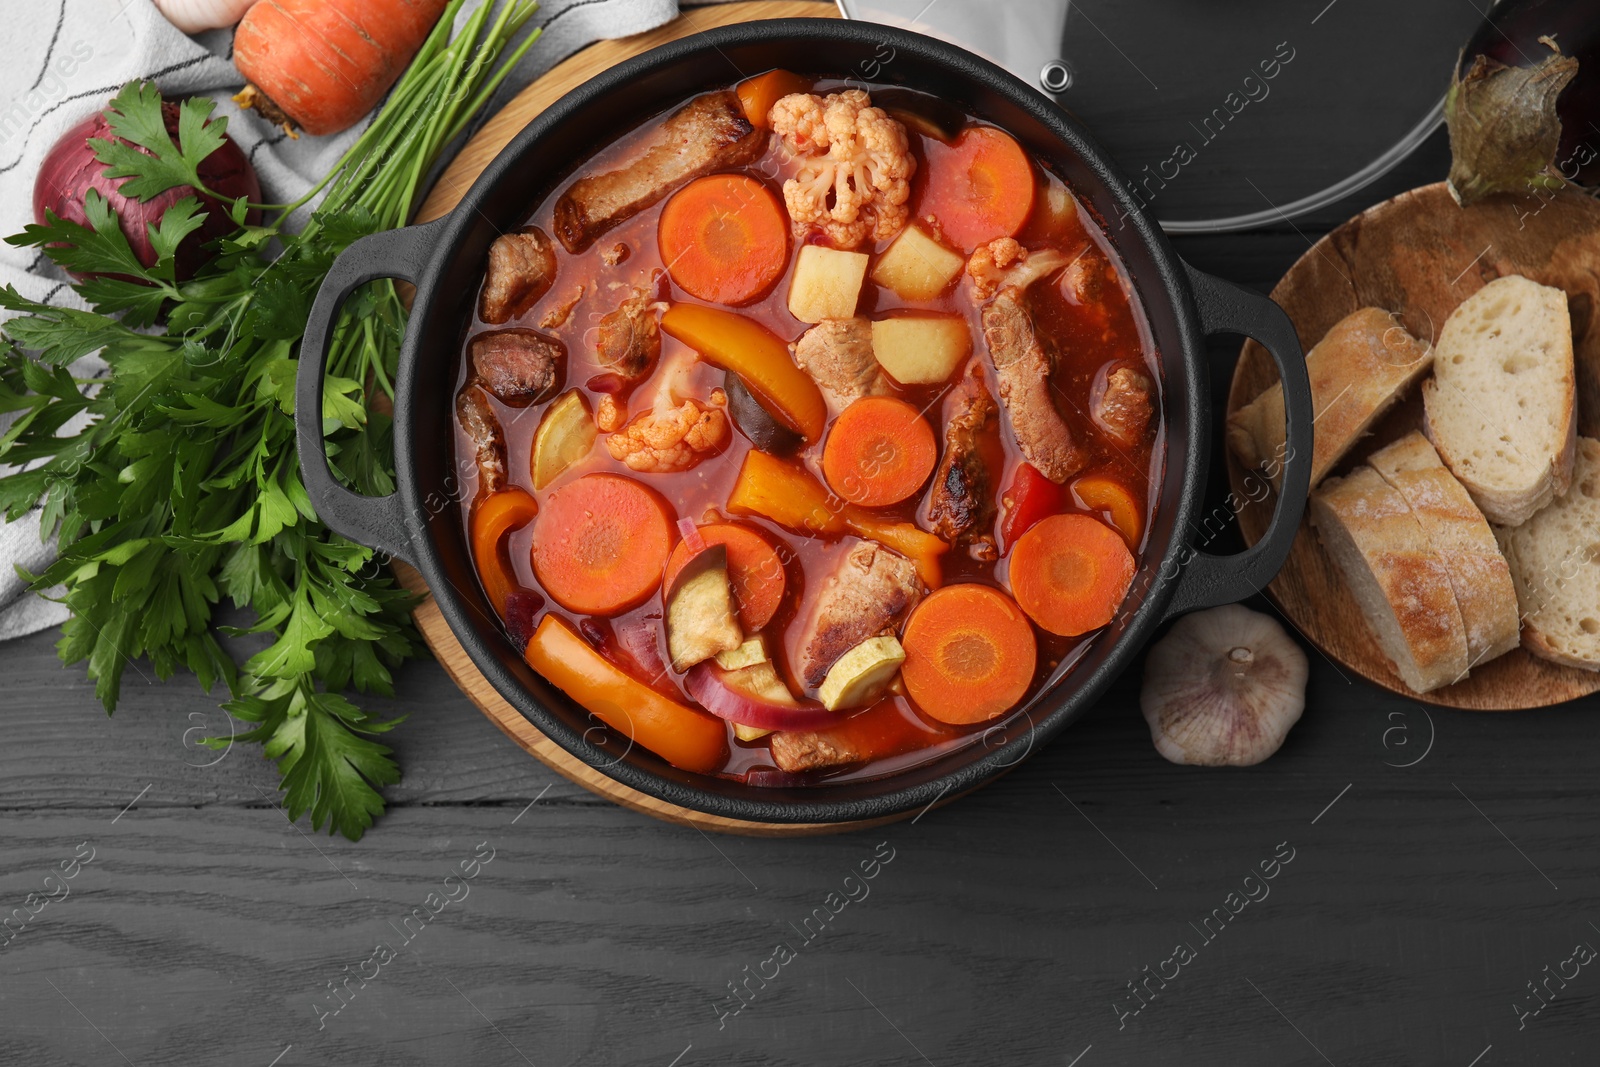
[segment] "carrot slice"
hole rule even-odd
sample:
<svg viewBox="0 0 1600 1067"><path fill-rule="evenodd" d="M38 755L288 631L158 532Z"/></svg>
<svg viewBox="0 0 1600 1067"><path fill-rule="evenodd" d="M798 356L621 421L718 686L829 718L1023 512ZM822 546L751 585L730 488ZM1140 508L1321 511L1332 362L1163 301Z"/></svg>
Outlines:
<svg viewBox="0 0 1600 1067"><path fill-rule="evenodd" d="M696 304L674 303L661 316L660 329L695 350L704 360L738 375L751 391L778 420L811 443L821 439L827 418L827 405L815 381L795 364L786 343L757 321L740 314Z"/></svg>
<svg viewBox="0 0 1600 1067"><path fill-rule="evenodd" d="M735 523L715 523L698 527L695 531L702 543L701 548L722 544L726 548L729 573L739 620L746 631L752 633L766 626L778 609L786 588L785 568L778 552L767 538L749 527ZM700 549L692 547L687 535L673 551L667 563L662 583L669 590L678 572Z"/></svg>
<svg viewBox="0 0 1600 1067"><path fill-rule="evenodd" d="M811 81L787 70L775 69L740 82L734 87L746 118L752 125L764 129L770 128L769 117L773 105L785 95L809 92L813 86Z"/></svg>
<svg viewBox="0 0 1600 1067"><path fill-rule="evenodd" d="M677 767L706 774L719 769L727 754L725 723L710 714L678 703L628 674L583 640L568 624L552 615L544 616L523 654L528 665L606 724Z"/></svg>
<svg viewBox="0 0 1600 1067"><path fill-rule="evenodd" d="M893 397L864 397L853 402L837 417L828 435L823 455L823 470L829 484L843 498L864 506L887 506L905 500L918 491L934 469L938 454L933 430L914 406Z"/></svg>
<svg viewBox="0 0 1600 1067"><path fill-rule="evenodd" d="M964 130L949 147L927 141L927 174L915 217L935 216L945 237L968 252L993 239L1016 235L1030 215L1035 195L1035 176L1029 159L1015 140L995 127L979 126Z"/></svg>
<svg viewBox="0 0 1600 1067"><path fill-rule="evenodd" d="M1013 707L1027 691L1036 670L1037 648L1032 626L1012 598L997 590L970 582L937 589L916 608L907 624L903 641L906 657L901 673L908 693L919 709L939 721L962 726L992 719Z"/></svg>
<svg viewBox="0 0 1600 1067"><path fill-rule="evenodd" d="M1021 537L1010 555L1009 580L1017 601L1030 618L1043 629L1062 636L1075 636L1108 624L1128 592L1135 570L1135 561L1120 533L1098 520L1082 514L1053 515L1038 522Z"/></svg>
<svg viewBox="0 0 1600 1067"><path fill-rule="evenodd" d="M534 528L532 559L536 575L550 597L569 611L606 616L626 611L647 599L657 588L675 536L670 506L656 493L633 479L610 473L588 474L559 488L549 495Z"/></svg>
<svg viewBox="0 0 1600 1067"><path fill-rule="evenodd" d="M520 587L502 544L506 534L534 519L538 512L537 503L524 489L512 487L485 496L472 509L470 521L470 536L473 558L481 582L496 612L504 619L509 595Z"/></svg>
<svg viewBox="0 0 1600 1067"><path fill-rule="evenodd" d="M1142 532L1143 520L1142 510L1131 491L1123 484L1106 475L1089 475L1078 479L1070 486L1079 503L1087 510L1105 513L1114 527L1121 533L1131 549L1137 546Z"/></svg>
<svg viewBox="0 0 1600 1067"><path fill-rule="evenodd" d="M660 254L674 283L698 299L733 306L750 303L771 288L787 267L789 228L784 210L773 192L759 180L742 174L716 174L696 179L671 197L660 214L657 237Z"/></svg>

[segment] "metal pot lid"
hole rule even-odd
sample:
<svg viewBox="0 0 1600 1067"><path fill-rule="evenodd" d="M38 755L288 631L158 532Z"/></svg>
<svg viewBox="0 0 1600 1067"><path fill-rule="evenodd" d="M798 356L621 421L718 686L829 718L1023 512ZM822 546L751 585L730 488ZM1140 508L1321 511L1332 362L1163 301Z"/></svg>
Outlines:
<svg viewBox="0 0 1600 1067"><path fill-rule="evenodd" d="M1232 0L1228 4L1188 0L837 0L845 17L908 28L950 41L987 57L1056 99L1081 120L1122 167L1139 199L1168 232L1222 232L1275 223L1312 211L1359 190L1399 162L1441 123L1440 105L1461 46L1485 16L1477 5L1456 0Z"/></svg>

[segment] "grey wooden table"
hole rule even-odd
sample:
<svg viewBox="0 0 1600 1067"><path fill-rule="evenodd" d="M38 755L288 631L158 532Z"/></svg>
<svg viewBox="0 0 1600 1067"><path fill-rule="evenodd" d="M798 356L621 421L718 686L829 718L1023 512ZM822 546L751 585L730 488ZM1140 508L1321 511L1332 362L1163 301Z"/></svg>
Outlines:
<svg viewBox="0 0 1600 1067"><path fill-rule="evenodd" d="M915 822L836 837L782 841L713 837L623 811L558 779L495 731L430 661L404 670L392 708L411 717L391 738L406 773L382 822L357 844L285 820L271 767L244 745L219 756L194 742L227 722L190 679L157 684L130 672L119 712L108 721L79 670L58 666L50 633L0 645L0 914L39 909L0 936L0 1064L279 1064L772 1064L1446 1064L1594 1063L1600 967L1586 966L1600 942L1600 794L1594 767L1596 702L1504 716L1432 710L1349 679L1314 651L1306 714L1281 753L1258 769L1210 771L1169 766L1154 754L1137 707L1136 667L1085 721L1000 782ZM1264 290L1325 230L1358 207L1444 174L1442 136L1386 181L1320 217L1245 235L1180 239L1179 251L1199 267ZM1213 372L1223 384L1237 346L1217 344Z"/></svg>

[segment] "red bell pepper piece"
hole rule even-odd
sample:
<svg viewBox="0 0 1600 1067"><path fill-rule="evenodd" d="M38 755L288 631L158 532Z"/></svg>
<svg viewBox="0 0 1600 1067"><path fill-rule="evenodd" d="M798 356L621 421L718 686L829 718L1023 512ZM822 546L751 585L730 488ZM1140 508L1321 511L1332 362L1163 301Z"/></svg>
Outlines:
<svg viewBox="0 0 1600 1067"><path fill-rule="evenodd" d="M1002 551L1008 551L1027 530L1041 520L1062 510L1068 499L1066 489L1048 479L1030 464L1023 462L1017 469L1011 484L1002 495L1004 512L1000 525Z"/></svg>

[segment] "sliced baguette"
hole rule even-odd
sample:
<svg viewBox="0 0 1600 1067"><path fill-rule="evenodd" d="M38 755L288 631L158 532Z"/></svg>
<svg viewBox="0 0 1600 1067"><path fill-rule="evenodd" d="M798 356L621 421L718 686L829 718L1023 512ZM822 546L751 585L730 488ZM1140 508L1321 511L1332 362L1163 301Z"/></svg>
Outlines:
<svg viewBox="0 0 1600 1067"><path fill-rule="evenodd" d="M1433 357L1428 345L1409 334L1387 310L1365 306L1336 323L1306 356L1315 422L1311 482L1314 488L1347 451L1429 366ZM1248 469L1264 468L1275 489L1280 489L1285 452L1285 411L1281 384L1276 384L1230 416L1227 429L1228 444Z"/></svg>
<svg viewBox="0 0 1600 1067"><path fill-rule="evenodd" d="M1328 552L1343 575L1379 645L1407 686L1421 694L1465 677L1469 661L1465 629L1445 565L1434 552L1402 495L1369 466L1361 466L1347 477L1330 479L1311 497L1311 520Z"/></svg>
<svg viewBox="0 0 1600 1067"><path fill-rule="evenodd" d="M1575 437L1575 374L1570 322L1565 292L1511 274L1489 283L1462 303L1443 324L1437 344L1434 377L1423 386L1427 434L1442 458L1492 523L1504 526L1518 526L1567 489L1571 475Z"/></svg>
<svg viewBox="0 0 1600 1067"><path fill-rule="evenodd" d="M1571 490L1520 526L1500 533L1516 588L1523 619L1522 643L1526 651L1557 663L1589 670L1600 670L1600 441L1578 437Z"/></svg>
<svg viewBox="0 0 1600 1067"><path fill-rule="evenodd" d="M1509 566L1488 523L1463 486L1443 464L1434 448L1421 433L1415 431L1370 456L1368 462L1405 500L1430 545L1445 566L1465 626L1469 669L1518 647L1520 623L1517 597Z"/></svg>

